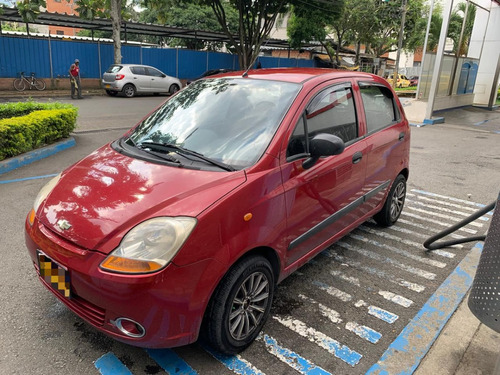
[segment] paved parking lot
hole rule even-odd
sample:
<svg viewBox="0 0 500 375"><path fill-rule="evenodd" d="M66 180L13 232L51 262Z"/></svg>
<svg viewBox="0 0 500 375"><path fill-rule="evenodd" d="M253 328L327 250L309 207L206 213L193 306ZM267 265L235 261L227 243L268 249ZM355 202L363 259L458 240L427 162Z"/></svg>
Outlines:
<svg viewBox="0 0 500 375"><path fill-rule="evenodd" d="M500 180L498 174L499 160L488 158L499 141L495 131L479 131L471 127L447 125L414 129L412 133L412 161L406 206L397 225L383 230L370 221L321 254L286 280L278 287L271 315L260 338L248 349L237 356L223 357L197 344L174 349L146 350L119 343L100 334L69 311L39 284L24 245L23 222L37 192L51 174L57 173L101 145L121 135L124 128L140 118L160 101L155 97L116 101L112 98L99 98L82 103L75 147L0 177L0 198L4 223L0 236L4 269L0 276L0 293L3 307L0 316L4 329L1 333L0 372L7 374L154 374L163 372L181 374L333 374L400 373L397 369L412 372L466 292L482 245L470 243L427 254L421 245L426 238L462 219L497 197ZM485 233L492 215L486 215L456 232L455 237ZM98 125L98 114L106 112L112 105L115 111L104 125Z"/></svg>

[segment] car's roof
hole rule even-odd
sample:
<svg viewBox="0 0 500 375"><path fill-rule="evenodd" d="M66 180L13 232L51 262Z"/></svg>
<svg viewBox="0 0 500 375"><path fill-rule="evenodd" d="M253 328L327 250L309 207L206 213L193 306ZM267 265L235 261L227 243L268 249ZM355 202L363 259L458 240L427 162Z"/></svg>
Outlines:
<svg viewBox="0 0 500 375"><path fill-rule="evenodd" d="M249 78L271 80L283 81L295 83L302 83L316 77L320 76L329 75L328 78L353 77L371 77L372 75L367 73L323 68L272 68L268 69L256 69L248 71L246 77ZM231 72L218 75L217 77L242 77L245 72L243 71L237 71L235 72Z"/></svg>

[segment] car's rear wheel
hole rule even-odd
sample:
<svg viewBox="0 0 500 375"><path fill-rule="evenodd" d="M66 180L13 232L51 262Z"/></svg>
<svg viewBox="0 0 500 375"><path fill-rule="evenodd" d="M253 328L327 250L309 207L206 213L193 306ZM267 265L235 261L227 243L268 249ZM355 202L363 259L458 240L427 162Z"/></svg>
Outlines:
<svg viewBox="0 0 500 375"><path fill-rule="evenodd" d="M180 87L176 84L172 84L169 89L169 94L172 95L176 93L176 92L180 90Z"/></svg>
<svg viewBox="0 0 500 375"><path fill-rule="evenodd" d="M126 97L131 98L135 96L136 94L136 88L131 84L126 84L123 88L123 92Z"/></svg>
<svg viewBox="0 0 500 375"><path fill-rule="evenodd" d="M237 263L224 277L216 289L207 308L205 316L203 331L205 341L217 351L227 354L235 354L243 350L250 345L260 332L268 317L272 302L275 284L273 271L268 260L260 256L251 256Z"/></svg>
<svg viewBox="0 0 500 375"><path fill-rule="evenodd" d="M381 211L373 217L376 222L380 225L386 227L392 226L398 219L403 209L405 200L406 192L406 178L400 174L395 180L390 190L385 203Z"/></svg>

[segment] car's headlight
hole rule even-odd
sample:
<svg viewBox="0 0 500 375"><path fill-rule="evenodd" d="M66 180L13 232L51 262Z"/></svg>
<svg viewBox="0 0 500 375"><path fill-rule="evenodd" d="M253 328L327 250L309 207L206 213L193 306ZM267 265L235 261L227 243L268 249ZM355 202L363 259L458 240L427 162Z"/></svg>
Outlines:
<svg viewBox="0 0 500 375"><path fill-rule="evenodd" d="M122 273L148 273L157 271L166 266L177 253L188 237L196 225L196 219L191 217L158 217L146 221L136 226L125 235L120 244L101 264L101 268L110 271Z"/></svg>
<svg viewBox="0 0 500 375"><path fill-rule="evenodd" d="M59 174L52 179L44 186L42 188L35 199L33 207L28 216L29 221L30 225L32 225L34 221L36 213L41 204L46 198L52 190L54 187L59 181L61 177L61 174Z"/></svg>

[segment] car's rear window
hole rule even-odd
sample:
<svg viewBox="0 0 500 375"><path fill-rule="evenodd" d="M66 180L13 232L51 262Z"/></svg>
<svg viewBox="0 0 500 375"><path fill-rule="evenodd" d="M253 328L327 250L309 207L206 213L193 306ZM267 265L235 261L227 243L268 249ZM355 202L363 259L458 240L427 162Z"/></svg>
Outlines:
<svg viewBox="0 0 500 375"><path fill-rule="evenodd" d="M118 65L114 65L110 66L108 70L107 69L106 73L116 73L120 71L123 67L124 66Z"/></svg>

